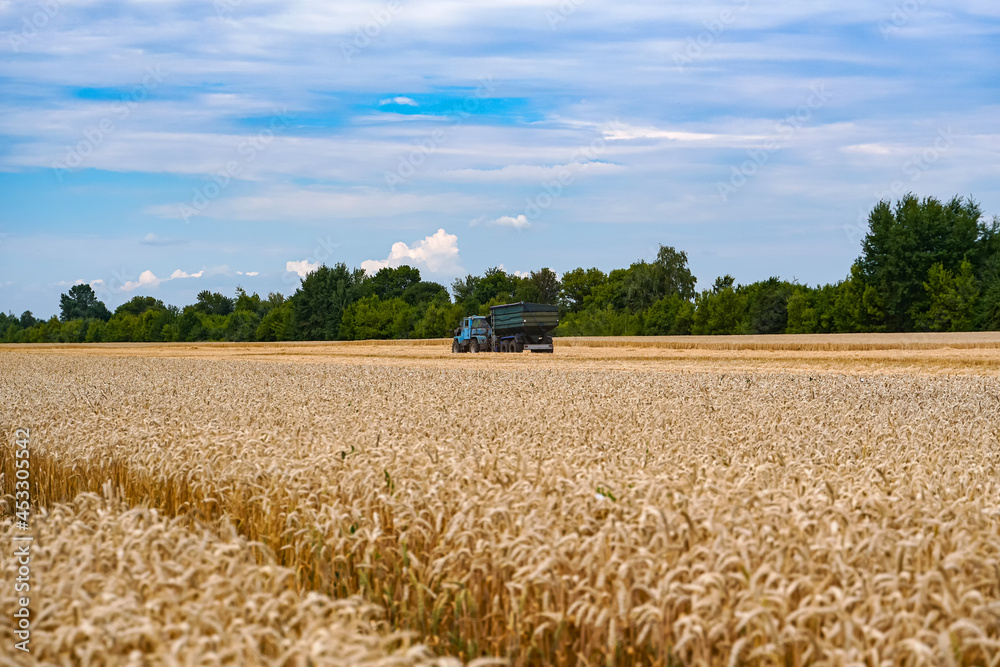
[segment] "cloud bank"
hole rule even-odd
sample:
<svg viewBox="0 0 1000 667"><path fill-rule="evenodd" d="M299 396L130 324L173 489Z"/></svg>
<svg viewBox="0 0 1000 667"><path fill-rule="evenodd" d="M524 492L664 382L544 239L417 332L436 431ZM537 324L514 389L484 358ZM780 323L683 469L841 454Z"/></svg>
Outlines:
<svg viewBox="0 0 1000 667"><path fill-rule="evenodd" d="M441 227L433 234L418 241L411 246L401 241L394 243L387 258L383 260L366 260L360 264L367 273L372 274L385 267L395 268L404 264L429 271L431 273L460 272L458 241L457 235L448 233Z"/></svg>

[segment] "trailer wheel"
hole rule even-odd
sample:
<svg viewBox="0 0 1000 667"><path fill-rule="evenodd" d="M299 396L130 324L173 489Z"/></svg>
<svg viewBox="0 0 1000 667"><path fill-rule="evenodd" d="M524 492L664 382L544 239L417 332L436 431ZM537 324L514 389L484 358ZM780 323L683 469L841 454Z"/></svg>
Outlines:
<svg viewBox="0 0 1000 667"><path fill-rule="evenodd" d="M501 341L500 343L500 347L499 349L501 353L507 353L508 351L508 342L506 341Z"/></svg>
<svg viewBox="0 0 1000 667"><path fill-rule="evenodd" d="M524 348L523 347L523 343L519 342L514 342L513 345L513 351L517 353L522 353Z"/></svg>

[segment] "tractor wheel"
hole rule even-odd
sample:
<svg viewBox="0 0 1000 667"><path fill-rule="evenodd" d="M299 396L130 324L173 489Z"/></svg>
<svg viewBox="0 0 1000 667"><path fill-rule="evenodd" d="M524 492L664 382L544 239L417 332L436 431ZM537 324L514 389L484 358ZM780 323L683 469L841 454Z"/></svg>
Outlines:
<svg viewBox="0 0 1000 667"><path fill-rule="evenodd" d="M480 345L478 339L473 339L470 343L470 353L478 353L480 350Z"/></svg>
<svg viewBox="0 0 1000 667"><path fill-rule="evenodd" d="M460 351L460 347L458 341L454 340L453 339L452 353L459 353Z"/></svg>

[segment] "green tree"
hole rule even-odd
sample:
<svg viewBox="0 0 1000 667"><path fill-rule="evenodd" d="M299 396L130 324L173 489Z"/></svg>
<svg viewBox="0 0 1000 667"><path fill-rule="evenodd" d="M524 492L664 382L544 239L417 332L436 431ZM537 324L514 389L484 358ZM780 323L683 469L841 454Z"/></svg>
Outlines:
<svg viewBox="0 0 1000 667"><path fill-rule="evenodd" d="M401 298L410 305L415 307L422 304L437 303L450 303L451 301L446 288L438 283L434 282L421 281L413 284L406 287L401 294Z"/></svg>
<svg viewBox="0 0 1000 667"><path fill-rule="evenodd" d="M255 339L261 341L276 341L287 340L291 332L291 324L293 312L291 301L285 300L271 307L262 318L255 332ZM269 298L269 302L273 303L275 299Z"/></svg>
<svg viewBox="0 0 1000 667"><path fill-rule="evenodd" d="M716 280L712 290L705 290L696 297L694 318L692 324L692 333L699 335L730 335L746 333L747 307L745 296L734 288L732 276L726 276Z"/></svg>
<svg viewBox="0 0 1000 667"><path fill-rule="evenodd" d="M788 301L796 290L796 286L791 283L783 281L776 277L772 277L767 280L746 286L741 289L746 299L747 305L748 329L750 334L778 334L785 333L788 323Z"/></svg>
<svg viewBox="0 0 1000 667"><path fill-rule="evenodd" d="M403 338L411 331L413 312L410 306L400 298L395 298L384 301L373 295L351 303L344 311L341 327L341 338L345 340L357 340Z"/></svg>
<svg viewBox="0 0 1000 667"><path fill-rule="evenodd" d="M334 340L342 337L340 333L341 320L345 310L357 297L357 293L364 280L364 271L360 269L349 270L344 263L339 263L332 267L323 265L306 276L293 297L293 320L296 338L307 340Z"/></svg>
<svg viewBox="0 0 1000 667"><path fill-rule="evenodd" d="M927 281L923 283L929 303L927 309L914 315L918 327L934 331L968 331L972 329L976 303L979 296L979 292L972 264L967 261L963 261L957 274L950 271L941 263L933 264L928 272Z"/></svg>
<svg viewBox="0 0 1000 667"><path fill-rule="evenodd" d="M402 298L407 289L421 282L421 278L419 270L410 266L404 265L395 268L383 267L372 276L367 278L366 282L371 285L374 294L383 300L395 298Z"/></svg>
<svg viewBox="0 0 1000 667"><path fill-rule="evenodd" d="M643 335L683 335L690 334L694 312L694 304L677 294L672 294L659 300L643 312Z"/></svg>
<svg viewBox="0 0 1000 667"><path fill-rule="evenodd" d="M584 299L583 310L602 309L610 307L616 310L623 310L626 306L626 279L629 273L629 269L615 269L610 272L603 283L594 287Z"/></svg>
<svg viewBox="0 0 1000 667"><path fill-rule="evenodd" d="M456 303L464 303L473 299L481 278L468 273L464 278L457 278L452 282L451 289Z"/></svg>
<svg viewBox="0 0 1000 667"><path fill-rule="evenodd" d="M85 335L85 343L103 342L105 340L104 335L105 323L100 320L89 320L87 331Z"/></svg>
<svg viewBox="0 0 1000 667"><path fill-rule="evenodd" d="M984 289L979 301L975 321L977 329L987 331L996 331L1000 330L1000 280L993 282Z"/></svg>
<svg viewBox="0 0 1000 667"><path fill-rule="evenodd" d="M247 293L241 286L237 286L236 291L236 296L233 307L233 312L237 312L241 311L253 313L259 315L264 308L262 299L258 294L254 293L252 295Z"/></svg>
<svg viewBox="0 0 1000 667"><path fill-rule="evenodd" d="M869 318L879 311L883 321L874 327L890 331L909 331L915 328L915 317L929 308L929 296L923 285L931 266L940 263L948 271L957 271L963 261L975 259L982 254L985 245L994 244L990 229L981 222L981 209L974 201L956 197L944 204L932 197L921 200L909 193L893 207L886 201L878 203L869 217L869 231L863 242L862 255L858 260L861 295ZM865 322L859 328L870 329L874 325ZM866 295L868 286L875 291Z"/></svg>
<svg viewBox="0 0 1000 667"><path fill-rule="evenodd" d="M227 297L220 293L203 290L197 294L197 301L194 307L196 311L206 315L213 315L224 316L233 312L235 300Z"/></svg>
<svg viewBox="0 0 1000 667"><path fill-rule="evenodd" d="M507 303L513 301L518 285L518 281L516 277L507 273L502 268L494 267L486 270L481 279L477 282L473 297L479 304L485 304L495 299L499 299L500 303Z"/></svg>
<svg viewBox="0 0 1000 667"><path fill-rule="evenodd" d="M543 268L538 271L532 271L528 280L534 286L537 296L535 302L554 305L557 304L561 288L561 284L555 272L548 268Z"/></svg>
<svg viewBox="0 0 1000 667"><path fill-rule="evenodd" d="M151 296L136 296L114 309L114 315L125 314L130 314L138 316L149 310L166 310L166 307L162 301Z"/></svg>
<svg viewBox="0 0 1000 667"><path fill-rule="evenodd" d="M627 305L634 311L644 310L658 300L671 294L676 294L685 300L694 297L695 278L687 267L687 254L670 247L661 245L656 260L650 263L643 261L632 264L627 273L624 286Z"/></svg>
<svg viewBox="0 0 1000 667"><path fill-rule="evenodd" d="M786 333L793 334L805 334L818 333L820 329L820 314L816 307L816 299L811 290L807 288L800 288L792 293L789 297L786 304Z"/></svg>
<svg viewBox="0 0 1000 667"><path fill-rule="evenodd" d="M615 309L609 304L602 307L591 307L577 313L569 313L562 320L552 335L561 336L627 336L641 335L643 331L643 315Z"/></svg>
<svg viewBox="0 0 1000 667"><path fill-rule="evenodd" d="M417 320L414 326L413 337L418 338L432 338L451 337L454 330L458 325L463 315L461 304L434 302L429 304L422 317Z"/></svg>
<svg viewBox="0 0 1000 667"><path fill-rule="evenodd" d="M72 286L67 294L62 294L60 298L60 320L66 322L72 320L93 318L107 321L111 315L104 303L98 300L96 294L91 286L86 284L80 284Z"/></svg>
<svg viewBox="0 0 1000 667"><path fill-rule="evenodd" d="M607 276L599 269L595 267L587 269L580 267L564 274L561 281L560 302L565 309L571 312L577 312L583 308L585 299L592 294L593 290L607 283Z"/></svg>
<svg viewBox="0 0 1000 667"><path fill-rule="evenodd" d="M256 340L256 332L261 322L261 318L255 310L247 309L237 309L227 317L226 340L233 341L247 342Z"/></svg>

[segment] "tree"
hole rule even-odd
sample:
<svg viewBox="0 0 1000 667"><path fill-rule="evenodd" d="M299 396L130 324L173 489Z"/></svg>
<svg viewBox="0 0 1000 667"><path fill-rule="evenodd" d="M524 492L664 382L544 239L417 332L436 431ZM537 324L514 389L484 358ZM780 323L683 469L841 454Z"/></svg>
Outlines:
<svg viewBox="0 0 1000 667"><path fill-rule="evenodd" d="M448 302L432 302L421 317L415 322L413 336L417 338L430 338L451 337L453 331L457 326L463 315L462 306L457 304L453 305Z"/></svg>
<svg viewBox="0 0 1000 667"><path fill-rule="evenodd" d="M687 267L687 254L671 247L661 245L655 260L650 263L643 261L632 264L625 279L625 294L629 307L636 311L646 309L656 301L671 294L677 294L683 299L690 299L694 297L696 280Z"/></svg>
<svg viewBox="0 0 1000 667"><path fill-rule="evenodd" d="M727 276L716 279L713 291L705 290L696 298L695 311L692 326L692 333L699 335L729 335L746 333L746 297L732 286L732 276Z"/></svg>
<svg viewBox="0 0 1000 667"><path fill-rule="evenodd" d="M269 309L260 322L255 333L256 340L263 341L275 341L286 340L290 334L293 311L291 302L286 299ZM271 294L267 302L274 303L277 299L270 298L276 295Z"/></svg>
<svg viewBox="0 0 1000 667"><path fill-rule="evenodd" d="M413 310L401 299L395 298L384 301L373 295L351 303L344 311L341 327L341 338L345 340L356 340L404 338L411 329Z"/></svg>
<svg viewBox="0 0 1000 667"><path fill-rule="evenodd" d="M859 278L863 286L859 290L869 304L876 304L884 320L876 327L891 331L909 331L915 328L915 317L929 308L929 296L923 285L932 266L939 263L949 271L957 271L963 261L975 259L982 254L984 245L994 245L990 230L981 223L981 209L974 201L956 197L944 204L931 196L922 200L908 193L893 208L888 201L879 202L869 216L869 231L863 242L862 255L858 260ZM875 291L870 295L866 294L868 286Z"/></svg>
<svg viewBox="0 0 1000 667"><path fill-rule="evenodd" d="M374 294L383 300L395 298L401 298L408 288L421 282L421 278L419 270L410 266L405 265L395 268L384 267L372 276L366 279L373 289Z"/></svg>
<svg viewBox="0 0 1000 667"><path fill-rule="evenodd" d="M507 273L499 267L494 267L486 270L482 278L478 280L472 297L480 304L485 304L497 298L503 303L512 301L518 285L517 278Z"/></svg>
<svg viewBox="0 0 1000 667"><path fill-rule="evenodd" d="M725 290L734 288L735 284L735 278L730 273L716 278L713 284L712 291L713 294L717 294Z"/></svg>
<svg viewBox="0 0 1000 667"><path fill-rule="evenodd" d="M929 304L926 310L916 314L915 320L918 327L935 331L967 331L972 329L974 312L979 293L971 262L963 261L957 274L950 271L940 262L932 265L928 272L928 279L923 285L928 297Z"/></svg>
<svg viewBox="0 0 1000 667"><path fill-rule="evenodd" d="M122 304L114 311L114 315L125 314L140 315L149 310L165 310L166 308L162 301L151 296L136 296Z"/></svg>
<svg viewBox="0 0 1000 667"><path fill-rule="evenodd" d="M561 322L553 334L560 336L602 336L641 335L643 326L642 316L625 310L615 309L609 304L604 306L587 308L580 312L568 314Z"/></svg>
<svg viewBox="0 0 1000 667"><path fill-rule="evenodd" d="M263 307L263 302L259 295L255 293L249 296L241 286L237 286L236 291L236 298L233 307L233 312L239 312L241 311L259 314Z"/></svg>
<svg viewBox="0 0 1000 667"><path fill-rule="evenodd" d="M795 291L795 286L776 277L772 277L765 281L754 283L741 289L747 300L748 322L749 334L776 334L785 333L788 323L788 301Z"/></svg>
<svg viewBox="0 0 1000 667"><path fill-rule="evenodd" d="M89 343L98 342L102 342L105 340L104 335L105 323L95 319L90 321L85 336L85 342Z"/></svg>
<svg viewBox="0 0 1000 667"><path fill-rule="evenodd" d="M539 303L542 297L537 285L526 276L514 276L516 283L516 288L511 298L496 297L490 301L489 305L496 305L511 302L524 302Z"/></svg>
<svg viewBox="0 0 1000 667"><path fill-rule="evenodd" d="M434 282L421 281L410 285L402 292L401 298L411 306L417 306L421 304L436 303L446 303L450 304L451 301L446 288L438 283Z"/></svg>
<svg viewBox="0 0 1000 667"><path fill-rule="evenodd" d="M664 294L676 293L683 299L694 299L696 278L692 275L688 267L688 258L686 252L678 251L674 247L660 245L657 257L653 264L656 268L659 280L664 290Z"/></svg>
<svg viewBox="0 0 1000 667"><path fill-rule="evenodd" d="M626 279L629 273L629 269L615 269L608 273L605 281L601 284L594 287L584 299L584 310L603 309L610 307L617 310L626 309Z"/></svg>
<svg viewBox="0 0 1000 667"><path fill-rule="evenodd" d="M19 323L22 329L26 329L30 328L36 325L40 321L35 318L30 310L25 310L21 315L19 319Z"/></svg>
<svg viewBox="0 0 1000 667"><path fill-rule="evenodd" d="M96 294L91 286L86 284L80 284L72 286L68 293L60 296L60 320L64 322L79 319L100 319L105 321L110 319L111 315L104 303L98 300Z"/></svg>
<svg viewBox="0 0 1000 667"><path fill-rule="evenodd" d="M453 295L456 303L463 303L473 299L479 282L482 278L469 274L464 278L457 278L453 281L451 286Z"/></svg>
<svg viewBox="0 0 1000 667"><path fill-rule="evenodd" d="M978 304L975 323L977 329L987 331L996 331L1000 330L1000 279L986 286L982 293Z"/></svg>
<svg viewBox="0 0 1000 667"><path fill-rule="evenodd" d="M690 333L694 312L694 304L677 294L672 294L659 300L643 313L643 335L684 335Z"/></svg>
<svg viewBox="0 0 1000 667"><path fill-rule="evenodd" d="M234 299L226 297L220 293L203 290L197 294L197 301L194 305L195 310L206 315L212 315L225 316L232 312L234 307Z"/></svg>
<svg viewBox="0 0 1000 667"><path fill-rule="evenodd" d="M568 272L563 275L561 283L560 299L562 306L572 313L583 309L585 299L592 294L594 289L606 283L607 277L601 270L595 267L586 270L581 267Z"/></svg>
<svg viewBox="0 0 1000 667"><path fill-rule="evenodd" d="M256 332L259 326L261 319L256 310L249 309L238 309L226 317L227 321L226 330L226 339L230 341L254 341L256 338Z"/></svg>
<svg viewBox="0 0 1000 667"><path fill-rule="evenodd" d="M547 304L556 304L558 300L561 288L560 282L554 271L548 268L543 268L538 271L532 271L530 275L529 280L536 290L537 294L537 302Z"/></svg>
<svg viewBox="0 0 1000 667"><path fill-rule="evenodd" d="M295 336L300 339L309 340L335 340L340 338L340 326L344 310L356 299L358 290L364 280L364 271L360 269L349 270L344 263L339 263L332 267L328 267L324 264L306 276L293 297L293 305Z"/></svg>
<svg viewBox="0 0 1000 667"><path fill-rule="evenodd" d="M815 298L810 289L798 289L789 296L786 305L786 327L785 332L791 334L808 334L820 332L820 322L818 310L815 306Z"/></svg>

